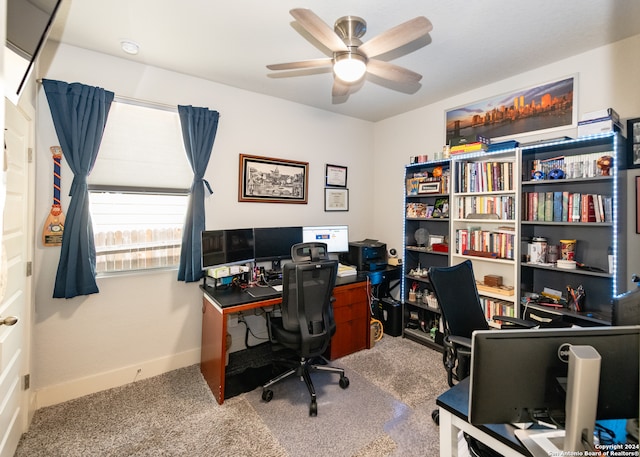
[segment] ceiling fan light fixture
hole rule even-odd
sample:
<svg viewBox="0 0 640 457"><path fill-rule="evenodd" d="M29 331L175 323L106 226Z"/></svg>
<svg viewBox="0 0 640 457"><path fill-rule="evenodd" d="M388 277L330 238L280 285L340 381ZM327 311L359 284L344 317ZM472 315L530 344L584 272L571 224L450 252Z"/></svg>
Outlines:
<svg viewBox="0 0 640 457"><path fill-rule="evenodd" d="M336 76L343 81L349 83L357 81L363 77L366 71L366 58L358 53L346 52L347 53L342 53L335 56L333 70Z"/></svg>

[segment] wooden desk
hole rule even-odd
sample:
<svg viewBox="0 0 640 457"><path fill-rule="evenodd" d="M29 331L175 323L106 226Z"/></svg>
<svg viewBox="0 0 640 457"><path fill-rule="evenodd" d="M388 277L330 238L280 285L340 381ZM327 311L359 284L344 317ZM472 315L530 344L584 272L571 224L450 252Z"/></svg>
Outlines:
<svg viewBox="0 0 640 457"><path fill-rule="evenodd" d="M225 388L227 323L229 314L280 304L282 300L281 295L264 298L255 298L244 291L236 288L217 290L210 287L202 287L204 293L202 309L203 316L202 323L201 371L219 404L223 404ZM370 347L370 311L367 288L367 277L362 274L353 277L338 278L334 290L334 318L336 322L336 332L332 338L329 348L325 356L331 360Z"/></svg>
<svg viewBox="0 0 640 457"><path fill-rule="evenodd" d="M490 424L475 426L468 422L469 388L469 378L468 377L438 397L436 403L439 407L440 453L440 457L454 457L458 455L458 432L462 431L472 436L499 453L506 457L531 457L531 455L515 436L515 427L509 424Z"/></svg>

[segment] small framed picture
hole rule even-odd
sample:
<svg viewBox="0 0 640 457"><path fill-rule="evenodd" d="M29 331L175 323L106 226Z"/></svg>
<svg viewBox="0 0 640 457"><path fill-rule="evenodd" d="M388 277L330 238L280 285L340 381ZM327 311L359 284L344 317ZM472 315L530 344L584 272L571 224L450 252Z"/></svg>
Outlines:
<svg viewBox="0 0 640 457"><path fill-rule="evenodd" d="M347 167L343 166L327 164L326 169L325 175L326 183L325 181L327 187L341 187L346 188L347 184Z"/></svg>
<svg viewBox="0 0 640 457"><path fill-rule="evenodd" d="M627 120L627 137L628 147L627 158L628 168L640 168L640 118Z"/></svg>
<svg viewBox="0 0 640 457"><path fill-rule="evenodd" d="M325 212L336 211L349 211L349 198L348 189L332 188L325 188Z"/></svg>
<svg viewBox="0 0 640 457"><path fill-rule="evenodd" d="M449 201L448 197L442 197L436 199L433 212L433 217L444 218L449 218Z"/></svg>
<svg viewBox="0 0 640 457"><path fill-rule="evenodd" d="M418 194L440 193L440 181L426 181L428 182L423 182L419 184L418 189Z"/></svg>
<svg viewBox="0 0 640 457"><path fill-rule="evenodd" d="M432 205L428 205L426 209L426 212L425 217L428 218L432 218L433 216L434 206Z"/></svg>

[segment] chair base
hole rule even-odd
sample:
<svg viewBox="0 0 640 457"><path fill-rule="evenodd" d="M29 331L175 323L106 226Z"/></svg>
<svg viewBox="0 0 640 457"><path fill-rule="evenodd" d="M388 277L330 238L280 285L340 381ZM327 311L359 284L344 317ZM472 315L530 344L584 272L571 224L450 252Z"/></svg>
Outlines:
<svg viewBox="0 0 640 457"><path fill-rule="evenodd" d="M349 385L349 380L344 373L344 369L327 365L327 361L323 358L314 357L310 359L302 358L297 362L291 361L285 362L292 367L287 371L274 378L263 385L262 399L268 403L273 397L273 391L269 389L272 385L294 375L299 376L305 383L311 397L309 416L317 416L317 406L316 393L310 375L310 371L320 371L334 373L338 373L340 376L339 384L342 389L346 389ZM312 363L318 360L319 363Z"/></svg>

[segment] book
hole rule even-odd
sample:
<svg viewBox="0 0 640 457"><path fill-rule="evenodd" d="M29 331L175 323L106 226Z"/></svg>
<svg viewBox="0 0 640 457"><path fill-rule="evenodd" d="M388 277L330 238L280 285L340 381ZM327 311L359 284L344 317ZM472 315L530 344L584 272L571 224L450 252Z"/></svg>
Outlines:
<svg viewBox="0 0 640 457"><path fill-rule="evenodd" d="M544 209L544 221L553 221L554 201L554 193L552 192L546 192L545 194Z"/></svg>
<svg viewBox="0 0 640 457"><path fill-rule="evenodd" d="M562 194L562 216L561 221L566 222L570 219L568 219L569 199L569 192L567 191L563 191Z"/></svg>
<svg viewBox="0 0 640 457"><path fill-rule="evenodd" d="M562 192L556 190L553 194L553 216L552 220L556 222L562 221Z"/></svg>

